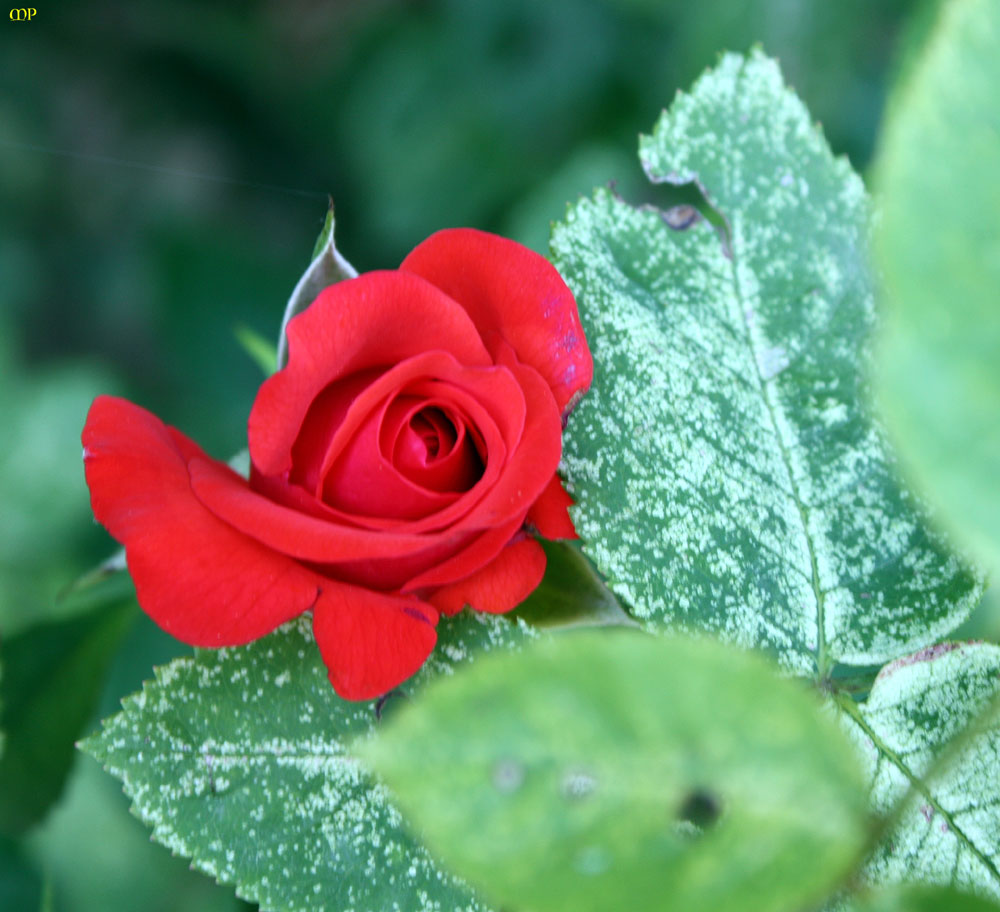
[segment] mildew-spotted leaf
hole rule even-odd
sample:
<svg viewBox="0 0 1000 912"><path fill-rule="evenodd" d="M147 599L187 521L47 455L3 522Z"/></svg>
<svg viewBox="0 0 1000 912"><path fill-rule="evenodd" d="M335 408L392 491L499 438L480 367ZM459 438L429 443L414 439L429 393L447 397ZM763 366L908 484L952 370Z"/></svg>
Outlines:
<svg viewBox="0 0 1000 912"><path fill-rule="evenodd" d="M894 828L868 861L866 875L876 883L918 882L948 884L1000 898L1000 717L997 713L1000 690L1000 647L989 644L941 644L893 662L881 671L865 704L857 705L842 697L839 702L866 762L874 811L887 814L908 795Z"/></svg>
<svg viewBox="0 0 1000 912"><path fill-rule="evenodd" d="M614 589L649 626L707 630L744 645L765 647L796 673L825 675L835 663L878 664L938 640L967 616L981 594L981 582L927 522L922 508L898 481L880 429L869 415L865 384L868 341L875 317L867 262L868 206L862 182L844 159L835 159L800 101L783 85L777 65L757 51L747 58L730 54L678 99L640 146L642 163L653 181L697 182L728 228L723 241L704 219L677 231L654 207L634 207L603 190L573 206L552 236L553 259L576 295L595 360L595 383L572 417L565 437L563 469L577 504L573 517L586 550Z"/></svg>
<svg viewBox="0 0 1000 912"><path fill-rule="evenodd" d="M421 673L380 704L341 701L332 690L306 620L292 622L266 638L239 649L199 650L193 659L178 659L160 670L142 692L123 701L123 710L82 746L121 780L137 815L151 827L156 840L266 910L294 912L482 912L485 908L466 886L440 870L426 851L408 835L386 793L347 750L348 743L371 729L428 678L449 673L479 652L516 646L533 635L530 628L497 617L468 614L440 623L438 647Z"/></svg>

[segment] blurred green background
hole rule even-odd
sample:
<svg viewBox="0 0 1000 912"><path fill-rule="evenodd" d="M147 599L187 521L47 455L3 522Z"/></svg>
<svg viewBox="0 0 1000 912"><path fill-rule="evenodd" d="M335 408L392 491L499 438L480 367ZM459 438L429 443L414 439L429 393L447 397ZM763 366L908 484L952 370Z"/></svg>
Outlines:
<svg viewBox="0 0 1000 912"><path fill-rule="evenodd" d="M232 910L246 906L158 846L129 814L118 784L70 746L161 663L186 651L137 613L125 584L108 599L57 597L74 578L112 550L112 542L90 520L78 438L89 402L100 391L128 395L224 458L245 445L245 419L262 376L233 337L241 323L274 339L285 300L306 263L331 195L336 202L339 247L359 270L395 266L410 248L439 227L469 225L504 233L544 252L550 224L578 194L611 180L630 202L649 197L635 157L636 137L723 50L745 50L756 42L777 58L830 139L863 172L870 162L886 97L935 10L936 0L417 0L191 2L37 2L32 22L0 21L0 657L7 750L0 764L0 908L7 910Z"/></svg>

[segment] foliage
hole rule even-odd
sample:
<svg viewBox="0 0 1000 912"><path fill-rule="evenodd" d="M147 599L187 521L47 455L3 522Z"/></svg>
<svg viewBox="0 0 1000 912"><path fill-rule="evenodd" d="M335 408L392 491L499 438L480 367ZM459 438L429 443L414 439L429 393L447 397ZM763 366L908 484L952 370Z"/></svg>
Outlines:
<svg viewBox="0 0 1000 912"><path fill-rule="evenodd" d="M0 832L14 836L38 821L59 795L73 759L73 745L92 715L106 669L135 616L135 603L127 591L124 598L115 599L69 621L40 624L3 642L3 674L0 683L5 744L0 759Z"/></svg>
<svg viewBox="0 0 1000 912"><path fill-rule="evenodd" d="M428 678L447 673L479 651L510 647L531 636L529 629L502 619L470 614L442 625L436 656L405 689L373 703L348 703L334 694L306 620L295 622L245 648L208 651L169 664L84 746L122 780L137 813L153 830L154 837L221 882L235 884L239 895L276 909L353 909L377 912L387 908L476 910L482 908L464 885L441 873L426 851L407 834L388 795L352 757L350 741L373 728L394 703L405 701Z"/></svg>
<svg viewBox="0 0 1000 912"><path fill-rule="evenodd" d="M605 191L575 205L553 235L553 256L577 297L597 366L595 386L570 420L563 463L583 544L630 613L650 630L701 630L771 652L786 668L816 683L858 750L852 754L832 720L757 663L704 642L594 633L478 663L404 707L386 733L358 750L381 770L435 851L497 902L533 910L606 908L617 902L652 908L732 908L790 910L851 886L856 868L866 883L948 882L1000 896L996 857L997 741L992 717L1000 661L994 646L932 645L966 619L982 592L983 582L936 528L919 498L897 480L893 459L865 395L874 299L866 263L869 207L858 177L830 151L770 59L758 53L727 56L672 106L639 151L652 181L696 184L712 221L681 211L632 206ZM398 812L352 757L345 743L373 730L370 711L349 710L330 693L316 668L305 694L282 685L305 670L304 629L292 626L263 643L172 665L89 745L120 778L157 838L268 908L307 909L333 903L366 909L471 903L404 834ZM583 598L583 621L626 620L569 549L533 610ZM886 660L865 701L857 702L845 686ZM318 700L338 725L319 742L313 726ZM867 803L854 765L860 756L869 772ZM330 225L319 248L335 251ZM287 735L298 707L299 737Z"/></svg>
<svg viewBox="0 0 1000 912"><path fill-rule="evenodd" d="M653 182L697 183L726 224L722 241L704 219L678 232L658 210L630 206L606 191L574 206L553 234L553 258L578 297L587 336L595 340L596 381L567 428L564 463L583 545L612 587L647 624L713 631L744 645L766 647L797 673L825 677L835 663L878 664L926 644L953 630L979 601L982 585L929 525L917 499L900 486L863 392L874 298L866 267L867 206L861 182L843 159L835 160L801 103L783 86L776 64L756 52L746 60L731 54L675 103L639 148L644 167Z"/></svg>
<svg viewBox="0 0 1000 912"><path fill-rule="evenodd" d="M878 676L867 699L859 706L843 696L837 701L849 719L868 771L873 809L895 818L891 829L867 863L867 877L876 882L918 881L956 884L1000 896L998 795L996 783L1000 760L1000 699L1000 649L992 644L947 644L937 646L887 665Z"/></svg>
<svg viewBox="0 0 1000 912"><path fill-rule="evenodd" d="M982 576L951 543L954 535L995 565L995 284L997 3L987 0L673 2L639 0L335 5L162 5L65 3L30 32L3 31L0 118L0 343L0 490L5 524L0 537L0 819L15 839L0 839L0 907L61 912L248 908L150 843L88 757L69 770L70 747L98 704L106 717L157 663L169 663L86 744L118 777L157 839L268 909L486 908L471 889L537 908L574 889L576 907L608 905L609 871L632 870L619 889L654 890L657 862L683 875L676 890L634 907L707 908L743 876L781 862L781 833L807 858L747 901L802 912L801 897L843 912L986 911L998 895L997 646L947 642L982 592ZM342 248L363 268L393 266L415 240L448 223L502 230L543 249L547 223L582 191L616 181L575 204L554 234L553 257L574 284L602 372L567 428L565 470L576 489L583 545L549 545L549 575L517 615L556 630L539 645L465 664L487 629L442 623L443 650L408 699L351 708L335 700L297 624L247 648L174 659L182 651L135 614L126 594L99 587L54 598L105 542L89 525L75 442L88 400L115 380L78 354L109 357L146 401L222 453L239 441L259 370L231 341L231 329L266 372L275 364L271 338L327 191L335 195ZM870 203L848 162L834 158L812 119L863 169L893 72L905 80L893 94L872 184L880 192L875 250L888 324L871 357L878 313L867 263ZM780 61L809 115L763 52L726 56L665 114L641 147L648 184L625 150L635 129L721 50L758 42ZM707 631L768 653L802 682L775 679L757 659L663 633ZM530 743L562 762L520 780L508 754ZM799 734L795 763L771 750L777 719ZM603 629L576 643L559 627L640 625L656 637ZM381 763L409 818L357 758ZM868 798L861 806L843 736L854 744ZM719 842L749 824L778 840ZM421 845L423 838L475 888L455 882ZM868 402L873 375L892 442ZM835 837L810 854L810 841L828 825ZM727 787L722 803L694 768ZM651 756L677 774L648 775ZM492 848L518 865L482 862ZM834 775L807 787L824 762Z"/></svg>
<svg viewBox="0 0 1000 912"><path fill-rule="evenodd" d="M877 244L890 316L879 359L882 398L905 461L955 529L994 568L1000 568L1000 422L1000 373L996 369L1000 340L996 293L1000 283L1000 181L1000 107L995 103L994 88L1000 81L1000 6L991 0L948 4L940 27L897 102L885 134L876 174L886 202Z"/></svg>
<svg viewBox="0 0 1000 912"><path fill-rule="evenodd" d="M864 845L867 809L856 756L832 720L821 713L819 701L795 683L779 679L763 661L709 641L651 638L637 632L567 634L518 655L496 655L454 679L438 682L362 753L370 758L444 861L492 895L501 907L553 912L569 908L589 912L619 908L762 912L797 908L823 897L851 867Z"/></svg>

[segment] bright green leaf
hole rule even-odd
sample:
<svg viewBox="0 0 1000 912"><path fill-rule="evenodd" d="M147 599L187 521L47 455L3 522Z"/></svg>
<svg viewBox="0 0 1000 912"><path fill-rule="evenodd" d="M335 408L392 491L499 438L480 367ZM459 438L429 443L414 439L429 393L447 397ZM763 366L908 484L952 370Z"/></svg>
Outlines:
<svg viewBox="0 0 1000 912"><path fill-rule="evenodd" d="M675 231L653 207L635 208L603 190L574 206L552 235L553 260L575 292L595 360L595 383L569 421L562 464L577 505L573 517L586 551L620 597L651 627L707 630L744 645L765 647L797 673L826 675L834 663L875 665L940 638L967 616L981 594L981 583L926 522L921 506L898 484L880 431L868 414L864 377L874 308L866 261L868 210L863 184L844 159L836 160L802 104L783 84L776 64L758 52L745 59L731 54L676 101L641 147L642 163L654 181L697 182L729 226L725 246L705 220Z"/></svg>
<svg viewBox="0 0 1000 912"><path fill-rule="evenodd" d="M384 704L345 702L333 692L306 619L291 623L270 636L241 648L198 652L194 659L180 659L161 669L141 693L124 701L122 712L106 722L102 732L86 741L83 747L122 780L137 815L152 828L154 838L219 881L236 885L237 893L267 909L426 912L484 909L467 887L443 873L405 830L383 787L375 783L347 750L351 741L376 726L376 711L395 710L409 693L436 674L446 674L481 650L515 647L531 635L527 627L496 617L469 614L440 621L438 648L419 674Z"/></svg>
<svg viewBox="0 0 1000 912"><path fill-rule="evenodd" d="M606 912L614 909L760 912L797 909L823 898L856 862L865 840L866 800L855 753L837 726L798 683L778 677L761 658L706 640L680 640L621 630L566 633L520 653L491 656L452 679L433 683L419 702L405 708L363 751L399 798L404 810L445 862L507 907L534 912Z"/></svg>
<svg viewBox="0 0 1000 912"><path fill-rule="evenodd" d="M37 822L59 796L74 758L74 743L94 713L107 670L137 611L134 601L117 598L69 620L37 625L3 641L3 676L0 682L5 749L0 760L0 832L18 834Z"/></svg>
<svg viewBox="0 0 1000 912"><path fill-rule="evenodd" d="M311 263L296 285L286 306L279 335L277 351L277 366L280 370L287 363L288 351L286 328L292 318L310 306L317 296L325 287L357 276L357 271L337 250L334 237L335 229L334 211L331 205L328 211L323 229L314 249Z"/></svg>
<svg viewBox="0 0 1000 912"><path fill-rule="evenodd" d="M877 244L890 314L880 359L882 397L891 428L901 444L902 455L917 479L955 527L994 567L1000 567L1000 236L1000 6L995 0L955 0L944 7L942 20L888 118L877 174L885 209Z"/></svg>
<svg viewBox="0 0 1000 912"><path fill-rule="evenodd" d="M865 704L855 705L844 697L839 701L851 721L846 723L857 740L868 769L874 810L888 814L906 794L910 795L897 823L867 864L867 876L876 883L915 881L950 884L1000 897L1000 726L993 701L1000 693L1000 646L974 643L939 645L889 664L879 675ZM943 751L947 752L943 768L933 766Z"/></svg>

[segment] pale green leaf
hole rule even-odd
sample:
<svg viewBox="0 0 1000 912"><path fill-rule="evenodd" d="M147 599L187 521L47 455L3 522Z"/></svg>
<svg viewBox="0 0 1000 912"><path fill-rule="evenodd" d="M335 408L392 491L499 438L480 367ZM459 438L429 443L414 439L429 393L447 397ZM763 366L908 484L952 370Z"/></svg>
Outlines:
<svg viewBox="0 0 1000 912"><path fill-rule="evenodd" d="M865 704L857 705L842 697L839 701L866 763L874 810L887 815L904 797L910 794L894 828L870 859L865 873L874 883L914 881L952 885L1000 897L1000 722L994 701L1000 691L1000 647L981 643L939 645L892 663L881 671ZM934 762L944 751L945 763Z"/></svg>
<svg viewBox="0 0 1000 912"><path fill-rule="evenodd" d="M711 641L651 637L637 631L567 632L521 652L491 656L448 681L437 681L362 750L398 796L404 811L446 863L508 908L538 912L607 912L611 910L678 910L759 912L798 909L821 900L856 863L866 838L867 812L863 783L853 747L814 697L794 681L779 678L761 658Z"/></svg>
<svg viewBox="0 0 1000 912"><path fill-rule="evenodd" d="M880 357L882 401L903 457L917 479L960 534L995 567L1000 568L1000 258L1000 4L993 0L955 0L945 5L941 22L890 112L877 171L884 211L877 247L885 279L885 295L890 315Z"/></svg>
<svg viewBox="0 0 1000 912"><path fill-rule="evenodd" d="M349 742L376 726L376 710L392 709L427 678L450 672L478 651L515 646L531 635L528 628L497 617L463 615L439 624L439 645L422 671L384 704L343 702L332 690L306 618L289 624L270 636L242 648L198 652L194 659L180 659L157 671L156 680L123 703L123 710L83 746L121 780L137 815L152 828L155 839L223 883L235 884L238 894L268 910L328 912L433 912L484 909L465 885L442 873L424 850L403 830L398 812L348 750Z"/></svg>
<svg viewBox="0 0 1000 912"><path fill-rule="evenodd" d="M277 366L279 370L287 364L288 354L286 328L292 318L309 307L323 289L342 280L354 278L358 273L336 248L334 236L335 230L334 210L331 204L326 217L324 227L314 249L311 263L296 285L286 306L280 330L277 351Z"/></svg>
<svg viewBox="0 0 1000 912"><path fill-rule="evenodd" d="M747 58L728 54L667 112L640 148L644 167L654 180L696 181L729 227L725 245L704 219L678 232L652 207L635 208L605 191L575 205L552 235L553 259L575 293L595 361L595 384L573 415L565 436L563 468L577 505L572 515L586 550L616 593L652 628L704 629L741 644L769 648L784 666L800 673L825 675L835 663L875 665L939 639L967 616L981 594L981 582L930 526L916 500L899 485L880 431L869 415L865 385L873 307L866 259L868 208L862 183L844 159L836 160L799 100L783 85L777 65L758 52Z"/></svg>

